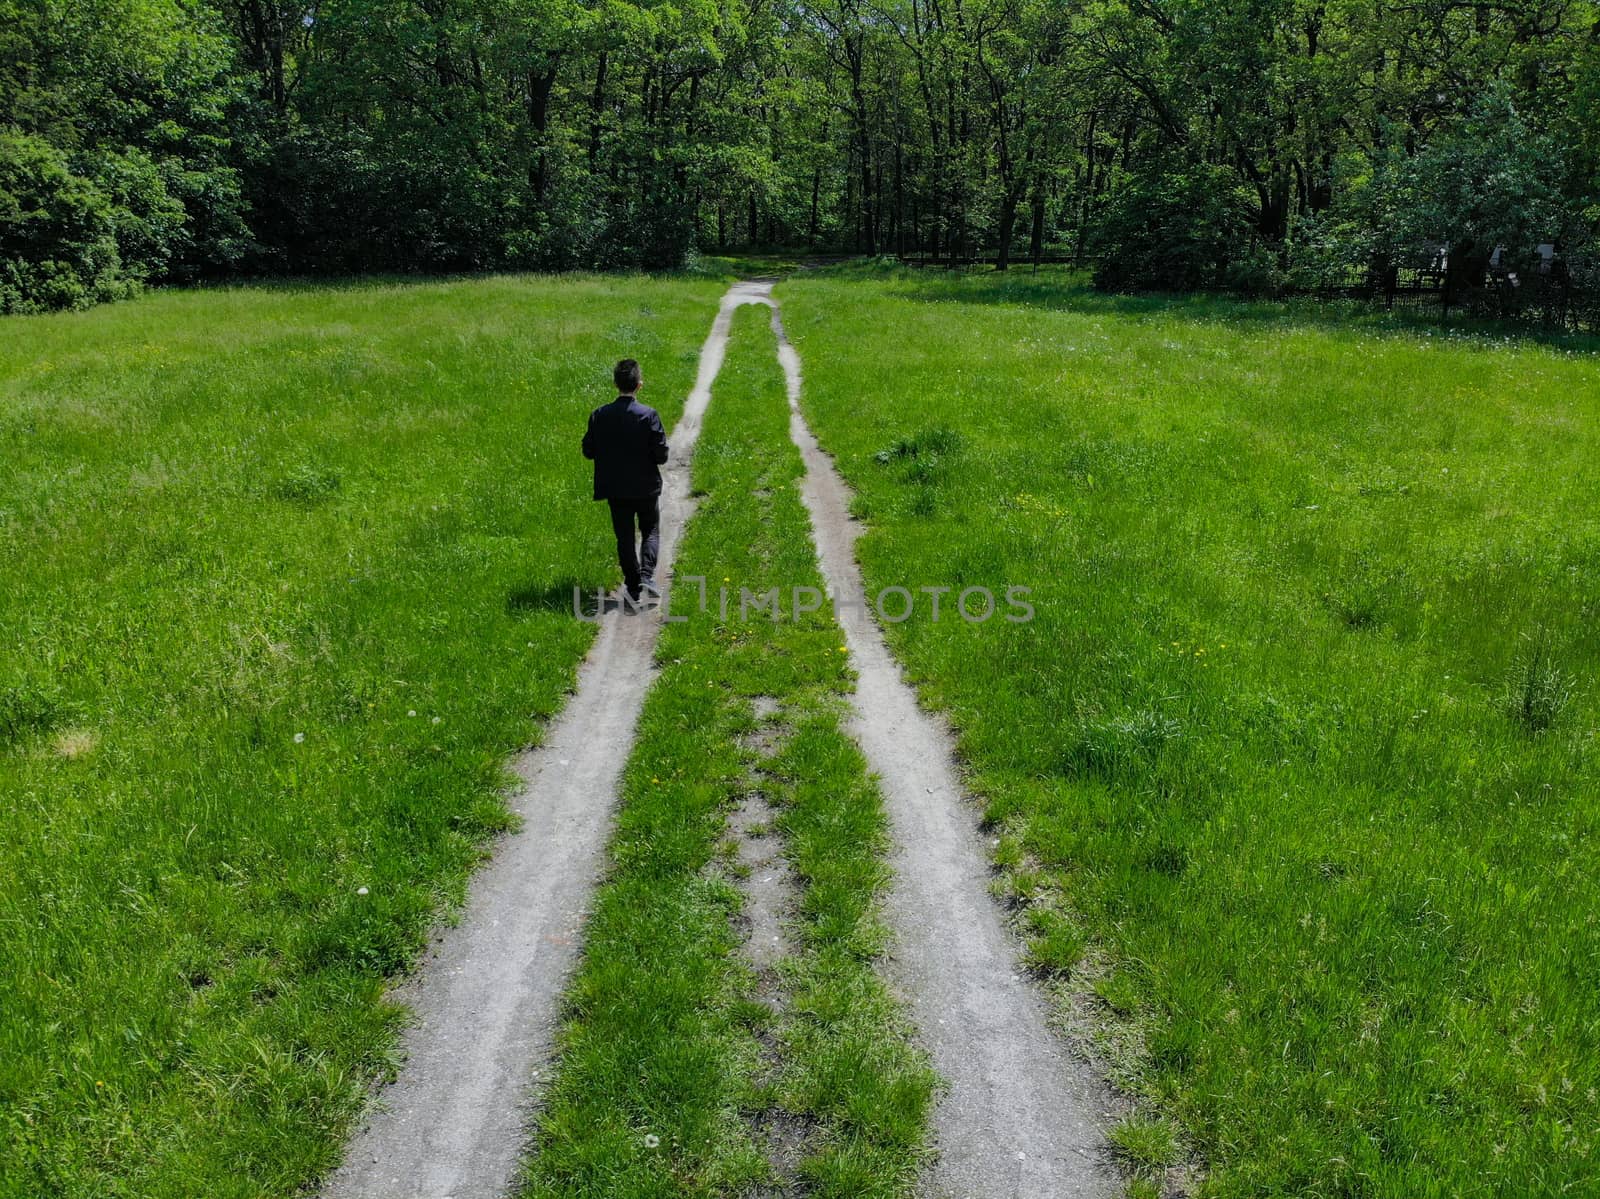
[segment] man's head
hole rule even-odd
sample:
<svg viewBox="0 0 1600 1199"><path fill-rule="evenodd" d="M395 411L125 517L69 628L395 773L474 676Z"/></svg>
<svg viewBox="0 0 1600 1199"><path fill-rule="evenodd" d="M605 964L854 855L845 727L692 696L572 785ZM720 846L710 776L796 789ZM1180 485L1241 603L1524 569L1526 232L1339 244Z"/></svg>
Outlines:
<svg viewBox="0 0 1600 1199"><path fill-rule="evenodd" d="M637 361L630 358L619 361L614 368L614 381L619 394L632 395L638 391L642 382L642 373Z"/></svg>

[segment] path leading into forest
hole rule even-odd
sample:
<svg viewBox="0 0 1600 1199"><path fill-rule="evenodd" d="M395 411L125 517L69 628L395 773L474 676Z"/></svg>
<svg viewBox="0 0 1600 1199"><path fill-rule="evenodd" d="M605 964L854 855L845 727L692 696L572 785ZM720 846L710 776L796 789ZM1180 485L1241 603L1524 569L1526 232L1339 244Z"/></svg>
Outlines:
<svg viewBox="0 0 1600 1199"><path fill-rule="evenodd" d="M893 828L895 880L885 907L895 938L890 973L946 1086L935 1112L937 1158L921 1190L932 1199L1099 1199L1121 1192L1105 1152L1103 1089L1089 1067L1071 1060L1047 1028L1044 1001L1020 970L1016 949L987 890L989 873L973 805L961 790L948 733L917 703L864 604L847 487L803 421L799 357L786 338L770 282L738 283L725 295L701 354L697 383L672 434L673 459L664 475L660 571L668 579L679 536L691 513L689 462L725 351L732 312L744 303L769 305L790 400L791 434L806 463L803 493L828 588L858 601L838 612L858 681L851 728L881 784ZM423 966L396 996L414 1011L397 1080L382 1092L323 1191L324 1199L498 1199L508 1193L527 1142L531 1106L551 1057L561 998L581 945L585 912L601 867L621 773L653 671L658 618L615 612L606 615L570 699L542 744L514 763L523 783L511 800L523 823L474 877L459 925L443 930Z"/></svg>
<svg viewBox="0 0 1600 1199"><path fill-rule="evenodd" d="M347 1148L345 1162L324 1187L324 1199L495 1199L508 1193L527 1141L531 1104L552 1051L562 996L581 945L584 919L612 823L619 783L646 692L654 679L653 654L660 622L653 614L606 613L594 644L579 670L574 692L539 747L520 756L513 767L523 781L510 802L522 821L520 830L497 844L493 858L474 876L459 924L443 930L417 974L397 995L415 1014L402 1044L403 1064ZM763 303L771 286L738 284L725 295L700 356L697 383L671 436L672 458L664 472L659 573L668 583L680 533L692 513L688 465L724 354L733 310L744 303Z"/></svg>

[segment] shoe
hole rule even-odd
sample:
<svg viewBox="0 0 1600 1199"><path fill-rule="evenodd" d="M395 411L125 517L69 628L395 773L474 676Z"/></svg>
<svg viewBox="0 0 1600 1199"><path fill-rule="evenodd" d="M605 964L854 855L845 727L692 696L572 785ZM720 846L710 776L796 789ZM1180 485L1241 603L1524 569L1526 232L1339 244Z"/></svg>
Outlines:
<svg viewBox="0 0 1600 1199"><path fill-rule="evenodd" d="M654 599L660 599L661 593L653 579L644 579L641 584L641 589L644 595Z"/></svg>

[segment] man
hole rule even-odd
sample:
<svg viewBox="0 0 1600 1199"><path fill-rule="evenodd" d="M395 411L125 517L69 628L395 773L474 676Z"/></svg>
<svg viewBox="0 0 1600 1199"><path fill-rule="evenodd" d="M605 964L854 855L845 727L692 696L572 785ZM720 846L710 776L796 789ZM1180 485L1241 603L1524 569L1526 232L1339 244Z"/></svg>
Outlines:
<svg viewBox="0 0 1600 1199"><path fill-rule="evenodd" d="M644 594L659 598L654 576L659 550L659 497L663 488L659 467L668 460L668 445L659 415L653 408L639 403L636 396L642 384L642 373L635 359L623 359L614 368L614 381L619 394L617 399L592 411L582 443L583 455L594 462L594 500L608 500L627 599L636 605ZM638 552L635 547L635 521L640 541Z"/></svg>

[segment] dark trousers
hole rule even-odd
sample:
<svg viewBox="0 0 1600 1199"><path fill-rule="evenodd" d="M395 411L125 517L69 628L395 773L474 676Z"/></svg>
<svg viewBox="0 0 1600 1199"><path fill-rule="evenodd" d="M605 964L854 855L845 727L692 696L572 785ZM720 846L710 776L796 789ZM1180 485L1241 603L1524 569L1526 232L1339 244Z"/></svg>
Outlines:
<svg viewBox="0 0 1600 1199"><path fill-rule="evenodd" d="M642 581L653 582L659 551L659 517L658 496L634 498L612 498L608 500L617 546L617 553L628 593L637 598ZM635 548L635 521L638 527L639 549Z"/></svg>

